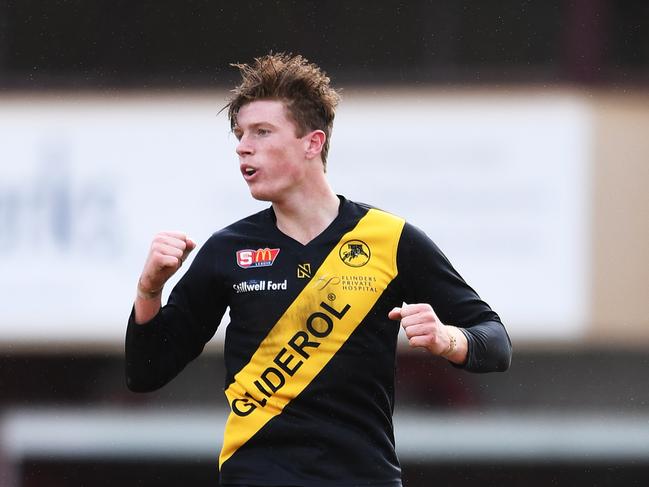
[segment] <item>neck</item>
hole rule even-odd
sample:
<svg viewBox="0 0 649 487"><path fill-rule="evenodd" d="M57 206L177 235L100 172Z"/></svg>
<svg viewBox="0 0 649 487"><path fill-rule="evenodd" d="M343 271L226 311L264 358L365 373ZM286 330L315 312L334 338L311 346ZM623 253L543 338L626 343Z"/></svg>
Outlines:
<svg viewBox="0 0 649 487"><path fill-rule="evenodd" d="M294 198L288 201L274 202L273 207L276 216L278 229L284 234L305 245L325 230L338 215L340 201L329 185L321 186L320 191L312 191L307 194L303 194L300 198Z"/></svg>

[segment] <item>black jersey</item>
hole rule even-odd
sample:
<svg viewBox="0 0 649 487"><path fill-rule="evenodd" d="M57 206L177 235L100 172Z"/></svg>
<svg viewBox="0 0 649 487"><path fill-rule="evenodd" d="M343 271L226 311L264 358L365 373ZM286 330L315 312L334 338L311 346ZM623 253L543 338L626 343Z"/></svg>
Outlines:
<svg viewBox="0 0 649 487"><path fill-rule="evenodd" d="M479 372L507 369L512 348L500 319L461 278L433 242L418 229L391 214L341 198L338 217L320 235L305 246L278 231L272 207L215 232L198 253L191 266L173 290L167 304L149 324L139 326L130 319L126 343L127 379L130 389L144 391L160 388L201 352L206 342L212 337L226 308L230 307L230 320L226 332L224 354L227 372L225 391L231 410L225 430L219 463L221 483L250 485L353 486L358 485L401 486L392 425L395 355L399 323L388 319L389 310L404 303L430 303L443 323L460 327L468 338L467 370Z"/></svg>

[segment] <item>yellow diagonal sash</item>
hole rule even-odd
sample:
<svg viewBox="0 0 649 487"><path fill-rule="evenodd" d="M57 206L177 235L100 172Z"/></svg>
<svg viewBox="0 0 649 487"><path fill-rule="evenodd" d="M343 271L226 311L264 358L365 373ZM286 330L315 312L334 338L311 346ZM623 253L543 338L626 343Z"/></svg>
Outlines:
<svg viewBox="0 0 649 487"><path fill-rule="evenodd" d="M305 287L269 332L244 368L235 375L233 383L224 391L232 409L225 427L224 440L219 463L221 465L304 390L337 352L371 309L389 284L397 275L396 252L404 220L372 208L359 222L356 227L341 238Z"/></svg>

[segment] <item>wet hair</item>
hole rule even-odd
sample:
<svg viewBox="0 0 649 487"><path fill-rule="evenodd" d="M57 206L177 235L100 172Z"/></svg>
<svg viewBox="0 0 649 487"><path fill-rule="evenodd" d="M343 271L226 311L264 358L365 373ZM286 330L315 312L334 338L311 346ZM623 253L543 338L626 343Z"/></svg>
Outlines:
<svg viewBox="0 0 649 487"><path fill-rule="evenodd" d="M226 106L232 130L236 127L238 111L245 105L253 101L273 99L282 101L297 130L296 136L301 137L313 130L322 130L326 136L321 155L326 171L326 163L336 106L340 99L339 93L330 86L330 78L317 66L300 55L282 53L270 54L257 58L251 64L231 64L240 70L242 81L232 92L233 96Z"/></svg>

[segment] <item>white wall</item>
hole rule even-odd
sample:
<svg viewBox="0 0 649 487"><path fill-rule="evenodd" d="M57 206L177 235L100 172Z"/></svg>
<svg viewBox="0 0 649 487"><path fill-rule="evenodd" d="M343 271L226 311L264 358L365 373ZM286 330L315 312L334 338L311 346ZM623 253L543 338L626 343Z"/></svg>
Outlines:
<svg viewBox="0 0 649 487"><path fill-rule="evenodd" d="M210 95L138 97L44 97L0 99L0 341L1 345L121 344L136 281L153 234L164 229L183 229L201 243L215 230L266 205L251 200L238 171L234 137L230 135L225 114L216 115L224 102L224 93ZM420 92L346 94L336 118L328 173L336 191L401 215L428 232L471 285L501 314L515 340L569 340L582 338L588 318L589 240L589 186L592 138L590 109L579 98L567 95L440 94Z"/></svg>

